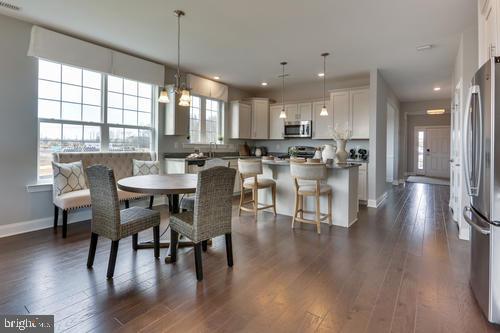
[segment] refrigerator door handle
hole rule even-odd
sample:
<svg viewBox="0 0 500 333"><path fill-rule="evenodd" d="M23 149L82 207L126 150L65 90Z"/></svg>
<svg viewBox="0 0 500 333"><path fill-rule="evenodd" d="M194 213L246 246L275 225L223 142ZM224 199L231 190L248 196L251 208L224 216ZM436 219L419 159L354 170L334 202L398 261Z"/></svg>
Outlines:
<svg viewBox="0 0 500 333"><path fill-rule="evenodd" d="M467 101L465 105L465 113L463 130L462 137L463 155L464 167L466 188L468 196L472 196L470 180L469 161L469 157L468 140L467 140L469 128L469 120L470 112L469 112L471 105L473 90L473 86L471 86L468 93L467 97Z"/></svg>
<svg viewBox="0 0 500 333"><path fill-rule="evenodd" d="M487 225L489 225L489 223L482 218L476 214L475 213L470 207L466 206L463 211L463 215L467 223L472 227L479 232L484 235L489 235L490 233L490 229L491 228L482 226L476 223L474 220L469 214L473 215Z"/></svg>
<svg viewBox="0 0 500 333"><path fill-rule="evenodd" d="M482 135L483 137L483 113L480 95L480 89L479 85L474 85L470 87L467 100L464 124L464 132L462 136L464 151L464 163L466 184L467 192L469 196L478 196L479 192L480 180L482 164L483 146ZM479 120L479 136L480 140L479 151L479 167L476 173L476 177L474 187L471 183L470 164L469 154L468 133L470 124L469 117L472 114L469 112L471 105L472 97L476 93L478 102L479 110L478 108Z"/></svg>
<svg viewBox="0 0 500 333"><path fill-rule="evenodd" d="M476 181L473 187L471 187L471 190L475 196L479 195L482 168L483 158L483 125L484 127L483 120L483 110L481 100L480 87L477 85L475 89L477 93L479 112L479 153L478 157L479 167L475 173L476 177Z"/></svg>

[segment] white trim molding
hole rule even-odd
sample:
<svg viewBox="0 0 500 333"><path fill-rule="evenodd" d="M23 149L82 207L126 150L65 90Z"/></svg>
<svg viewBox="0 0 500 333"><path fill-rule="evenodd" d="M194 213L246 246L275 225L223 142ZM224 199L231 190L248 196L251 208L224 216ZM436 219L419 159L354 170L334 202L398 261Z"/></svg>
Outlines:
<svg viewBox="0 0 500 333"><path fill-rule="evenodd" d="M371 199L368 199L367 203L367 207L372 208L378 208L386 199L388 195L387 196L387 192L385 192L375 200Z"/></svg>

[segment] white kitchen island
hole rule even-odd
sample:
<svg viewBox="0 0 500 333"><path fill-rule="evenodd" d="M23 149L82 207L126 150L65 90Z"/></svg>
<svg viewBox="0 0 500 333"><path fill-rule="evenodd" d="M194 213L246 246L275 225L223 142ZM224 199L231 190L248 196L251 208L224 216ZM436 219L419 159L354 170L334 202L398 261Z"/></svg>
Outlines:
<svg viewBox="0 0 500 333"><path fill-rule="evenodd" d="M328 177L324 182L332 187L333 195L332 209L333 225L345 227L348 227L357 221L359 209L358 198L358 168L361 164L350 163L345 164L335 164L328 166ZM277 185L276 204L276 209L278 214L293 216L295 197L294 183L290 173L290 168L289 161L285 160L281 161L267 161L263 160L263 177L275 179ZM315 211L314 201L314 197L304 197L304 209L310 211ZM271 191L264 191L259 191L259 202L271 203ZM326 213L328 202L326 196L322 196L320 204L322 213Z"/></svg>

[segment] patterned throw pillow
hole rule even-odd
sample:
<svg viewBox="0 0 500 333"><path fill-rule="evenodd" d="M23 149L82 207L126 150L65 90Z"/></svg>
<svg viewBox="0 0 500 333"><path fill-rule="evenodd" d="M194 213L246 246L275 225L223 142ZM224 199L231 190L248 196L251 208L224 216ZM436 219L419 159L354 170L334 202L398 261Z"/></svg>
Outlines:
<svg viewBox="0 0 500 333"><path fill-rule="evenodd" d="M134 176L145 175L158 175L160 170L160 166L159 161L153 161L137 160L133 159L133 174Z"/></svg>
<svg viewBox="0 0 500 333"><path fill-rule="evenodd" d="M86 186L83 168L81 160L76 162L68 163L60 163L52 162L54 187L55 194L58 196L62 194L87 188Z"/></svg>

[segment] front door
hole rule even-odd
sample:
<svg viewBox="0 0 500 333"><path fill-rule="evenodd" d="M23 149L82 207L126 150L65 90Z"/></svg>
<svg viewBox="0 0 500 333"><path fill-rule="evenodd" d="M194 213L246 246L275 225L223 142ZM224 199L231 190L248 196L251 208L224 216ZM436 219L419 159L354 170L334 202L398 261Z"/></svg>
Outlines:
<svg viewBox="0 0 500 333"><path fill-rule="evenodd" d="M450 158L450 126L445 127L430 127L426 129L425 168L425 175L430 177L449 178L450 176L449 162Z"/></svg>

